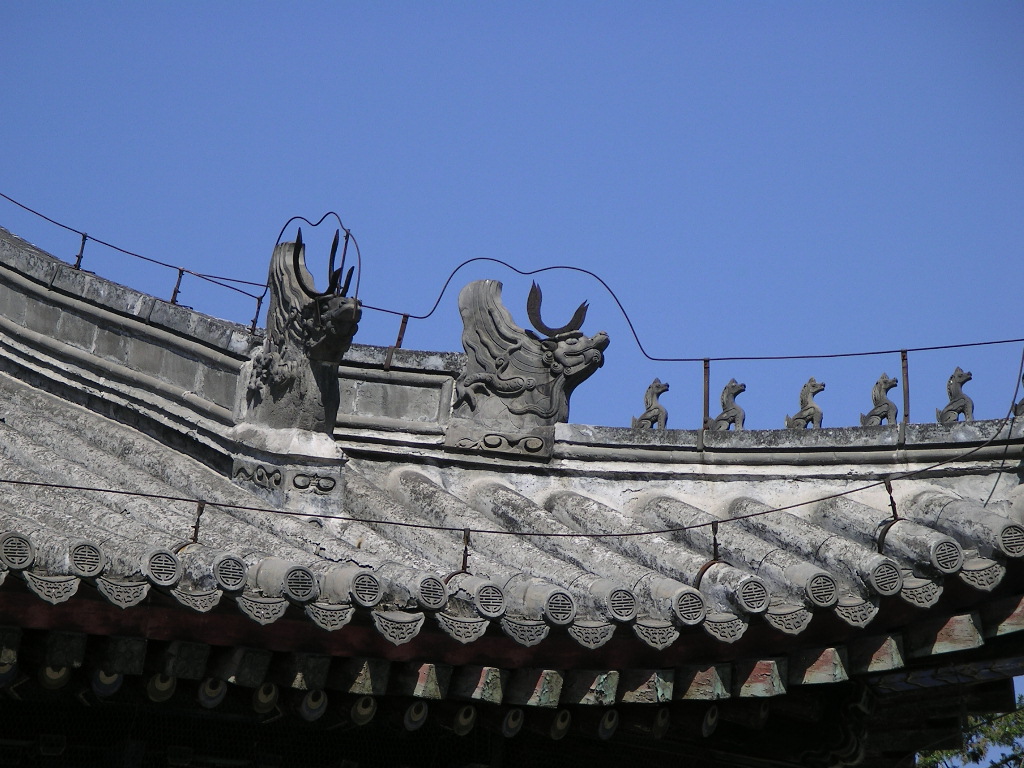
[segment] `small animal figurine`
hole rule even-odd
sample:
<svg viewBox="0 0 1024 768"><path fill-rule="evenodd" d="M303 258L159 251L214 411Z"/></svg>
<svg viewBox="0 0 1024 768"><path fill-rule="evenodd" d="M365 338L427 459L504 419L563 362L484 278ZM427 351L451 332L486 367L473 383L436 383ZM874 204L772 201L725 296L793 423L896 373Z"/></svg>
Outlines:
<svg viewBox="0 0 1024 768"><path fill-rule="evenodd" d="M961 413L966 421L973 421L973 400L962 392L962 386L973 378L971 372L965 372L958 366L947 381L947 394L949 398L949 402L942 410L936 409L936 416L938 423L946 425L953 424L957 422Z"/></svg>
<svg viewBox="0 0 1024 768"><path fill-rule="evenodd" d="M813 429L820 429L823 415L822 409L814 402L814 396L825 389L825 382L818 383L812 376L803 387L800 394L800 403L801 409L794 417L786 416L786 427L792 429L804 429L809 427Z"/></svg>
<svg viewBox="0 0 1024 768"><path fill-rule="evenodd" d="M873 409L867 414L860 414L861 426L879 426L884 419L891 425L896 422L898 411L894 402L887 397L887 392L898 385L898 379L889 377L884 372L874 386L872 392Z"/></svg>
<svg viewBox="0 0 1024 768"><path fill-rule="evenodd" d="M667 426L667 409L661 405L658 399L660 395L669 390L669 384L661 382L657 377L648 388L644 397L645 412L639 417L633 417L631 427L635 429L661 428L663 431Z"/></svg>
<svg viewBox="0 0 1024 768"><path fill-rule="evenodd" d="M728 431L731 425L738 431L743 429L745 418L745 411L735 403L735 397L746 390L745 384L738 383L733 377L723 389L721 396L722 413L707 425L708 429L714 431Z"/></svg>

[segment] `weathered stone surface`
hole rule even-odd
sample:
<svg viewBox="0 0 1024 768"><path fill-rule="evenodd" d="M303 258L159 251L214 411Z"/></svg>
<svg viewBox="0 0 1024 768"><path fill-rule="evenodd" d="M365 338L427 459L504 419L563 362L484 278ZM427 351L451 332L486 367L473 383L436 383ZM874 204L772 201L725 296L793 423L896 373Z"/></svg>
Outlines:
<svg viewBox="0 0 1024 768"><path fill-rule="evenodd" d="M501 282L487 280L470 283L460 292L459 305L464 324L463 343L466 350L466 367L455 383L454 417L460 420L458 428L450 425L446 445L463 450L509 452L546 457L550 456L551 444L533 430L566 421L569 413L569 400L573 390L603 364L608 338L603 331L590 338L579 332L582 316L550 337L541 339L516 325L501 300Z"/></svg>
<svg viewBox="0 0 1024 768"><path fill-rule="evenodd" d="M466 666L454 669L450 684L449 696L456 699L481 701L494 704L502 703L510 679L511 673L507 670L486 666Z"/></svg>
<svg viewBox="0 0 1024 768"><path fill-rule="evenodd" d="M886 634L852 640L849 645L850 670L857 674L886 671L900 668L904 666L904 653L902 636Z"/></svg>
<svg viewBox="0 0 1024 768"><path fill-rule="evenodd" d="M674 697L678 699L713 700L729 698L732 694L732 666L723 664L712 665L686 665L676 669L674 691Z"/></svg>
<svg viewBox="0 0 1024 768"><path fill-rule="evenodd" d="M739 697L768 697L786 694L787 666L787 660L782 658L735 662L734 667L734 678L733 682L735 695Z"/></svg>
<svg viewBox="0 0 1024 768"><path fill-rule="evenodd" d="M644 401L645 410L641 416L632 418L631 429L644 429L659 428L663 430L667 428L668 413L666 409L660 402L659 397L670 389L668 382L663 383L657 377L648 388L645 394Z"/></svg>
<svg viewBox="0 0 1024 768"><path fill-rule="evenodd" d="M788 685L807 685L832 683L844 681L849 679L847 652L845 648L810 649L796 652L789 657L788 664Z"/></svg>
<svg viewBox="0 0 1024 768"><path fill-rule="evenodd" d="M384 660L361 658L333 659L327 687L331 689L338 690L357 695L381 696L386 692L390 675L390 663Z"/></svg>
<svg viewBox="0 0 1024 768"><path fill-rule="evenodd" d="M977 613L968 613L941 619L936 619L919 622L911 626L904 632L907 651L909 658L918 658L980 647L984 642L981 630L981 619Z"/></svg>
<svg viewBox="0 0 1024 768"><path fill-rule="evenodd" d="M521 706L533 706L549 708L554 708L558 705L561 695L564 680L562 672L552 670L523 668L513 671L504 703Z"/></svg>
<svg viewBox="0 0 1024 768"><path fill-rule="evenodd" d="M564 704L574 704L608 706L615 704L620 675L619 671L611 670L570 670L566 672L560 700Z"/></svg>
<svg viewBox="0 0 1024 768"><path fill-rule="evenodd" d="M670 669L654 670L637 670L624 670L619 673L618 698L624 704L661 704L670 702L673 697L676 675L675 671Z"/></svg>
<svg viewBox="0 0 1024 768"><path fill-rule="evenodd" d="M448 665L428 663L411 663L398 666L391 676L390 691L399 695L438 700L446 698L450 681L452 676L452 667Z"/></svg>
<svg viewBox="0 0 1024 768"><path fill-rule="evenodd" d="M268 281L270 295L267 338L242 370L246 385L245 397L236 408L238 418L277 429L294 429L333 434L340 402L337 366L349 346L356 331L361 312L358 300L336 293L338 275L332 275L331 285L324 294L316 291L305 265L300 230L298 242L278 244L272 256Z"/></svg>

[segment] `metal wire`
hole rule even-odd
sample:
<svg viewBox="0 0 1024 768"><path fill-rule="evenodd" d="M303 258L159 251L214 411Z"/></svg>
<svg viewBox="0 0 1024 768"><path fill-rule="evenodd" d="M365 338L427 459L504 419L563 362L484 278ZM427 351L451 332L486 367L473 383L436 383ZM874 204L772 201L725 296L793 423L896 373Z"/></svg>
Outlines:
<svg viewBox="0 0 1024 768"><path fill-rule="evenodd" d="M563 270L584 274L598 282L610 296L620 311L641 354L650 361L678 363L760 361L817 360L888 355L903 352L921 352L957 349L1024 342L1024 338L1005 339L966 343L839 353L786 355L698 357L662 357L651 355L643 344L630 315L613 289L596 273L586 269L569 265L552 265L533 270L521 270L505 261L490 257L474 257L461 262L450 272L430 310L422 315L363 303L364 309L420 320L428 319L435 313L456 274L466 266L475 262L486 262L498 264L520 275L529 276L555 270ZM89 235L55 220L0 192L0 196L19 207L57 226L129 256L167 268L174 269L257 300L257 316L270 284L249 281L197 272L135 253ZM301 216L293 216L283 225L274 246L279 245L286 229L292 222L302 221L315 228L329 217L334 217L355 246L357 258L357 271L354 298L358 298L361 284L362 266L361 250L357 239L344 225L336 212L328 211L315 223ZM228 282L263 288L262 294L257 295L227 284Z"/></svg>

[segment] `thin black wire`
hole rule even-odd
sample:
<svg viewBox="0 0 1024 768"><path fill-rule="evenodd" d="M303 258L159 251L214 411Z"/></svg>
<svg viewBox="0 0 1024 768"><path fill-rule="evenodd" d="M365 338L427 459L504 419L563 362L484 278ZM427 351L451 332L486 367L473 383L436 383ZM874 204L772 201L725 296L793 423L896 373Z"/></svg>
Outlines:
<svg viewBox="0 0 1024 768"><path fill-rule="evenodd" d="M906 352L933 351L1024 342L1024 338L958 344L844 353L765 356L738 356L681 358L657 357L649 354L640 339L630 315L613 289L598 274L586 269L568 265L554 265L532 270L521 270L505 261L490 257L475 257L464 261L455 267L449 275L431 309L426 314L416 315L363 303L363 308L400 316L407 316L411 319L424 320L433 315L457 272L471 263L483 261L499 264L520 275L529 276L553 270L564 270L582 273L596 280L609 294L621 313L641 353L646 359L656 362L674 362L685 363L739 361L773 361L844 358L874 356Z"/></svg>
<svg viewBox="0 0 1024 768"><path fill-rule="evenodd" d="M157 265L184 273L227 289L232 290L254 299L258 298L258 296L221 281L225 281L262 287L264 283L254 283L237 279L210 275L193 271L180 266L160 261L122 248L52 219L1 192L0 196L21 208L55 225L73 233L123 254Z"/></svg>
<svg viewBox="0 0 1024 768"><path fill-rule="evenodd" d="M358 298L362 269L362 261L360 248L356 239L349 229L344 226L339 214L332 210L327 212L315 223L301 216L293 216L283 225L275 242L275 250L280 243L285 231L290 224L295 221L301 221L306 223L312 227L317 227L326 219L330 216L334 217L338 223L339 227L345 232L347 237L352 241L356 249L357 259L357 271L356 284L353 298ZM264 298L269 288L269 280L264 286L264 290L259 298Z"/></svg>
<svg viewBox="0 0 1024 768"><path fill-rule="evenodd" d="M687 358L657 357L649 354L640 339L631 317L613 289L598 275L590 270L568 265L555 265L527 271L521 270L502 260L490 257L476 257L463 261L451 271L433 305L427 313L419 315L363 303L363 308L416 320L426 320L434 314L456 274L470 263L484 261L499 264L520 275L528 276L554 270L567 270L587 275L597 281L612 298L626 322L632 336L643 357L654 362L677 362L682 363L715 362L811 360L876 356L906 352L936 351L1024 342L1024 338L1005 339L967 343L844 353L756 356L735 356ZM0 196L21 208L55 225L130 256L168 268L174 269L240 293L261 302L269 289L269 283L261 283L200 273L160 261L126 250L54 220L1 192ZM282 228L275 243L276 248L290 223L301 220L313 227L319 226L327 217L333 216L352 241L357 254L357 273L354 298L358 298L361 283L362 267L361 249L355 236L344 225L336 212L328 211L315 224L301 215L289 219ZM259 296L217 281L224 281L264 288Z"/></svg>
<svg viewBox="0 0 1024 768"><path fill-rule="evenodd" d="M735 522L816 504L883 486L888 482L912 478L956 461L961 461L989 446L999 438L1006 426L1014 421L1014 408L1020 380L1024 373L1024 349L1022 351L1013 400L1000 426L989 439L969 450L919 469L890 475L885 479L854 488L818 497L814 499L713 521L651 530L616 533L606 533L519 531L467 528L463 526L448 526L333 515L258 507L218 502L201 499L123 490L0 478L0 484L50 488L83 492L94 492L203 505L231 510L266 513L288 516L382 525L417 529L486 535L509 535L527 537L613 539L679 533L724 523ZM1005 439L1010 439L1008 432Z"/></svg>

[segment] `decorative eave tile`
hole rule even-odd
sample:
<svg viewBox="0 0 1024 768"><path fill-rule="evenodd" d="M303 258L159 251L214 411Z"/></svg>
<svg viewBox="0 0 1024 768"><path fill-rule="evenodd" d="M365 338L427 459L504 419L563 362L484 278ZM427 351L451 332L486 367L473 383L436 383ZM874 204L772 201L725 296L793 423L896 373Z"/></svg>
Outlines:
<svg viewBox="0 0 1024 768"><path fill-rule="evenodd" d="M782 632L795 635L803 631L811 621L812 613L801 606L790 604L780 604L770 607L764 615L767 622L772 626Z"/></svg>
<svg viewBox="0 0 1024 768"><path fill-rule="evenodd" d="M240 610L253 620L262 625L267 625L281 618L288 609L288 601L282 598L265 598L242 594L234 598Z"/></svg>
<svg viewBox="0 0 1024 768"><path fill-rule="evenodd" d="M674 625L668 621L647 619L649 620L638 620L633 626L634 633L648 645L658 650L663 650L671 645L679 638L680 634Z"/></svg>
<svg viewBox="0 0 1024 768"><path fill-rule="evenodd" d="M748 623L735 614L719 613L708 615L703 624L704 631L716 639L728 643L732 643L740 639L748 627Z"/></svg>
<svg viewBox="0 0 1024 768"><path fill-rule="evenodd" d="M435 614L436 620L444 632L460 643L466 644L474 641L482 637L488 628L489 622L485 619L459 617L440 612Z"/></svg>
<svg viewBox="0 0 1024 768"><path fill-rule="evenodd" d="M195 592L183 590L177 587L171 590L171 593L178 602L198 612L204 613L208 612L218 605L223 594L221 590L214 590Z"/></svg>
<svg viewBox="0 0 1024 768"><path fill-rule="evenodd" d="M543 621L520 619L513 619L506 616L501 619L501 626L504 632L521 645L530 647L538 644L547 637L550 627Z"/></svg>
<svg viewBox="0 0 1024 768"><path fill-rule="evenodd" d="M960 579L976 589L984 591L991 591L1001 582L1006 573L1006 567L999 562L986 558L979 557L967 559L958 575Z"/></svg>
<svg viewBox="0 0 1024 768"><path fill-rule="evenodd" d="M137 605L143 601L149 593L150 585L146 582L118 582L101 576L96 579L96 585L99 591L112 603L123 609Z"/></svg>
<svg viewBox="0 0 1024 768"><path fill-rule="evenodd" d="M350 605L344 605L321 602L308 603L304 608L307 615L321 628L328 631L335 631L347 625L351 620L354 614L354 608Z"/></svg>
<svg viewBox="0 0 1024 768"><path fill-rule="evenodd" d="M406 613L398 611L375 611L371 613L377 631L386 639L394 645L400 645L411 641L419 632L425 620L425 615L421 613Z"/></svg>
<svg viewBox="0 0 1024 768"><path fill-rule="evenodd" d="M80 582L79 578L75 576L47 576L35 574L30 571L21 571L29 588L38 596L45 601L54 604L65 602L77 592Z"/></svg>
<svg viewBox="0 0 1024 768"><path fill-rule="evenodd" d="M874 619L878 612L879 608L877 601L871 601L852 596L844 596L839 599L834 609L836 614L849 625L860 628L864 627Z"/></svg>
<svg viewBox="0 0 1024 768"><path fill-rule="evenodd" d="M600 647L610 640L614 633L616 627L609 622L586 621L577 621L568 627L568 632L575 641L586 648L593 649Z"/></svg>

